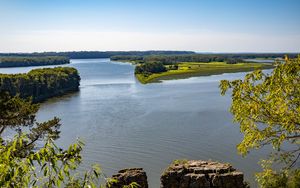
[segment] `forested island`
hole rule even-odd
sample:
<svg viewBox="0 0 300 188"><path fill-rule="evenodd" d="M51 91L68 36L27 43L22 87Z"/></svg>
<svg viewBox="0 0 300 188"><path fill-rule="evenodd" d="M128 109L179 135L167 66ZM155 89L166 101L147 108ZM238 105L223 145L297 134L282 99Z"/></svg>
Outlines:
<svg viewBox="0 0 300 188"><path fill-rule="evenodd" d="M70 59L66 57L62 56L50 56L36 57L18 56L7 56L1 57L0 55L0 67L19 67L36 66L55 65L68 64L70 63Z"/></svg>
<svg viewBox="0 0 300 188"><path fill-rule="evenodd" d="M26 99L32 97L32 102L40 102L54 96L59 96L66 93L80 90L79 89L80 79L78 72L75 68L67 67L55 67L57 68L52 68L34 69L27 73L21 74L0 74L0 91L4 91L8 92L11 96L19 95L21 98Z"/></svg>

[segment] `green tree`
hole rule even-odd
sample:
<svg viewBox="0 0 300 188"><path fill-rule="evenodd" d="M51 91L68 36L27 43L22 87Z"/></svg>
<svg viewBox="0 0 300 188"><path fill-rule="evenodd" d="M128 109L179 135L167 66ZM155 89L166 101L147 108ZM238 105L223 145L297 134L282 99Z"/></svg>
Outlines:
<svg viewBox="0 0 300 188"><path fill-rule="evenodd" d="M91 170L80 176L73 173L81 161L81 154L83 143L79 141L65 149L59 148L53 141L59 137L59 128L60 126L59 119L55 117L48 121L41 123L36 122L35 114L40 106L32 104L30 100L21 100L18 96L12 97L6 92L0 92L0 150L0 187L58 187L63 184L67 186L72 184L72 187L95 187L98 179L101 174L100 167L94 166ZM14 138L8 138L2 134L8 129L15 132ZM39 142L39 147L36 146Z"/></svg>
<svg viewBox="0 0 300 188"><path fill-rule="evenodd" d="M166 68L162 63L158 62L146 62L148 63L141 64L136 66L135 70L135 74L150 74L164 72L168 70Z"/></svg>
<svg viewBox="0 0 300 188"><path fill-rule="evenodd" d="M260 69L246 75L244 80L233 80L235 81L222 80L220 84L221 93L223 96L230 87L232 90L232 104L230 110L234 117L234 121L240 124L240 130L243 134L243 140L238 144L237 148L240 154L245 155L252 149L258 149L266 145L270 145L274 148L268 159L262 161L263 172L257 174L258 183L263 187L300 187L300 172L299 168L300 144L300 56L295 59L288 59L286 56L285 63L277 62L275 68L271 74L265 74ZM280 164L282 168L276 171L273 167L273 163Z"/></svg>
<svg viewBox="0 0 300 188"><path fill-rule="evenodd" d="M0 92L0 173L0 187L14 187L18 188L29 187L63 187L77 188L104 187L104 185L100 185L100 181L104 182L109 185L117 180L104 177L99 165L95 165L89 170L80 174L76 170L82 160L81 153L83 144L80 140L71 145L66 149L61 148L56 145L55 141L59 136L60 120L55 117L48 121L40 123L36 122L35 114L39 107L37 104L32 104L30 100L26 100L22 99L17 96L13 97L7 92ZM14 136L10 133L13 138L9 138L4 134L7 129L15 132ZM134 182L126 187L135 187L138 185Z"/></svg>
<svg viewBox="0 0 300 188"><path fill-rule="evenodd" d="M70 62L69 58L61 56L51 56L37 57L15 56L1 57L0 55L0 67L18 67L35 66L54 65L66 64L70 63Z"/></svg>

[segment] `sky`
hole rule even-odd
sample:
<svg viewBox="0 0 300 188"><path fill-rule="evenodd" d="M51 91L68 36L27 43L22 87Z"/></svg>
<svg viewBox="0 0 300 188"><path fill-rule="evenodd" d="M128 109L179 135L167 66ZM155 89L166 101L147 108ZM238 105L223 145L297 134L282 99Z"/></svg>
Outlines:
<svg viewBox="0 0 300 188"><path fill-rule="evenodd" d="M137 50L190 50L200 52L300 52L300 0L150 0L46 0L0 0L0 52L32 52L55 51L83 51L87 50L104 51L115 51L120 50L124 51Z"/></svg>

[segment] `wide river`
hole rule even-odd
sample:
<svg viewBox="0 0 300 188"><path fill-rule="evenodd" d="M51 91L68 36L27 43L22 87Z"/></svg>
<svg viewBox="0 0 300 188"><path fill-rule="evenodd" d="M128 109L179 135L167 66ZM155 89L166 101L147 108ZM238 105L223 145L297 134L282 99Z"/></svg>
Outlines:
<svg viewBox="0 0 300 188"><path fill-rule="evenodd" d="M234 73L177 80L164 81L160 83L142 85L134 77L134 67L129 64L112 62L108 59L93 59L89 60L72 60L70 66L75 67L79 71L81 78L80 92L46 101L42 104L37 116L40 121L46 120L56 116L62 119L61 137L58 141L59 145L66 146L74 142L78 137L86 143L83 154L85 160L79 169L86 169L92 164L97 163L101 164L103 170L108 176L123 168L132 167L143 167L147 173L150 188L158 188L160 183L160 176L164 169L175 159L190 159L213 160L230 163L236 168L245 173L245 179L254 186L254 172L259 171L260 167L257 162L266 155L266 150L254 151L244 158L237 154L236 146L242 138L238 125L232 123L232 116L228 110L231 103L230 95L221 96L218 86L221 79L241 79L246 73ZM27 67L23 68L1 68L0 73L13 73L26 72L36 67Z"/></svg>

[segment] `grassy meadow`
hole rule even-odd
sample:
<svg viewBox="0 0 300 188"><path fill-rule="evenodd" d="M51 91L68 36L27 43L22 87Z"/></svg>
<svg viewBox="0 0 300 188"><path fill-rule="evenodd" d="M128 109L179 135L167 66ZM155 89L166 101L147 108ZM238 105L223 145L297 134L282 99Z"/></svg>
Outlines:
<svg viewBox="0 0 300 188"><path fill-rule="evenodd" d="M243 72L251 71L255 69L268 69L273 68L273 65L269 63L245 63L229 64L222 62L200 63L202 62L183 62L178 64L178 69L176 70L169 70L165 72L159 73L155 73L148 75L140 74L136 74L136 78L142 83L145 84L149 83L158 82L162 80L177 79L186 78L196 76L204 76L215 75L224 73ZM167 68L169 68L169 65L166 65Z"/></svg>

